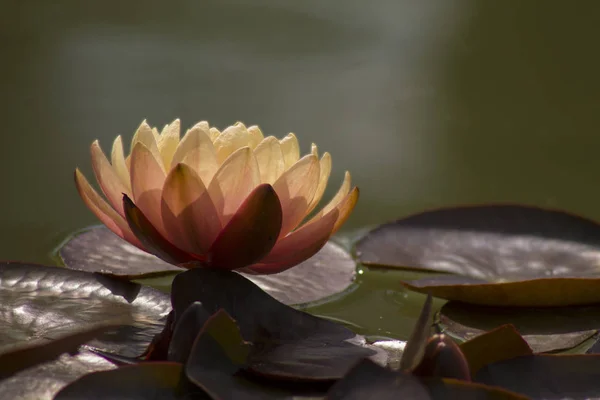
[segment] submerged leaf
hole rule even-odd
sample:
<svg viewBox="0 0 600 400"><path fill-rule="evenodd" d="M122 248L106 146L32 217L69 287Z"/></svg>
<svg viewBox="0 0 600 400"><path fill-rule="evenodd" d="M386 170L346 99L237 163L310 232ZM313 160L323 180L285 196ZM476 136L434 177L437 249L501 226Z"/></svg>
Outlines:
<svg viewBox="0 0 600 400"><path fill-rule="evenodd" d="M73 236L59 249L58 254L63 262L68 268L93 272L100 272L117 275L130 279L135 279L179 273L185 270L169 264L150 254L143 252L119 237L103 226L97 226L85 230ZM349 254L339 245L329 241L317 254L293 268L274 275L245 275L251 280L278 300L288 304L295 304L313 302L341 292L348 288L354 280L356 264Z"/></svg>
<svg viewBox="0 0 600 400"><path fill-rule="evenodd" d="M595 289L600 283L600 225L592 221L561 212L523 206L494 205L488 206L457 207L426 212L383 225L367 234L356 246L358 259L365 264L436 271L457 274L456 276L435 276L405 283L410 289L451 300L488 305L545 306L587 304L600 302L600 292Z"/></svg>

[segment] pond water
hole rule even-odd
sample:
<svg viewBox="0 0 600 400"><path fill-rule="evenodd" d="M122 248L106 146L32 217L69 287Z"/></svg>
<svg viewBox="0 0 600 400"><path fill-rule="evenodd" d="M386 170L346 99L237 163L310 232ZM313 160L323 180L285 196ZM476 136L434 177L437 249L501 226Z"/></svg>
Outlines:
<svg viewBox="0 0 600 400"><path fill-rule="evenodd" d="M282 136L291 131L298 135L305 152L313 141L333 155L334 165L328 196L334 193L346 169L351 171L362 197L346 228L355 229L391 220L415 211L459 203L518 202L563 209L600 219L600 53L595 50L600 32L600 2L521 1L486 2L467 0L347 2L343 0L287 2L273 0L137 1L106 1L98 2L25 0L5 2L0 20L0 114L3 126L0 162L2 189L0 196L0 259L50 263L53 248L72 231L97 222L80 200L73 185L73 170L77 165L90 177L89 143L98 138L106 150L117 133L129 138L142 119L161 126L179 116L185 128L204 118L220 128L237 121L260 125L265 133ZM374 335L406 337L423 298L398 290L398 272L365 270L360 288L343 299L313 309L317 313L345 320Z"/></svg>

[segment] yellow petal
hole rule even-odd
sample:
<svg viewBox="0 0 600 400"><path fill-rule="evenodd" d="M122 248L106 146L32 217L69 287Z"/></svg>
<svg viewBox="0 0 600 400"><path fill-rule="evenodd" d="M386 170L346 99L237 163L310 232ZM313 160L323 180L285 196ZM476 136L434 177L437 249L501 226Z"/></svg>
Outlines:
<svg viewBox="0 0 600 400"><path fill-rule="evenodd" d="M258 145L254 151L260 173L260 178L262 183L266 183L273 184L281 175L284 171L284 166L283 155L279 141L275 137L271 136L266 138Z"/></svg>
<svg viewBox="0 0 600 400"><path fill-rule="evenodd" d="M170 168L172 159L179 143L180 131L180 120L176 119L170 124L165 126L165 127L161 133L159 139L157 143L158 149L161 155L164 167L167 172Z"/></svg>
<svg viewBox="0 0 600 400"><path fill-rule="evenodd" d="M168 239L177 246L183 250L197 254L205 254L208 250L221 230L221 223L215 207L205 186L193 169L185 164L181 163L174 166L167 177L162 192L162 216Z"/></svg>
<svg viewBox="0 0 600 400"><path fill-rule="evenodd" d="M77 168L75 174L75 181L78 192L86 205L107 228L120 237L139 248L145 251L142 245L132 232L129 227L124 217L122 216L101 197L91 186L87 180Z"/></svg>
<svg viewBox="0 0 600 400"><path fill-rule="evenodd" d="M160 134L156 127L152 127L152 133L154 137L156 143L158 143L158 142L160 138ZM165 129L166 127L168 125L165 125Z"/></svg>
<svg viewBox="0 0 600 400"><path fill-rule="evenodd" d="M337 207L340 203L346 196L349 192L351 187L351 177L350 172L346 171L343 182L340 188L334 197L330 201L329 203L307 222L307 224L316 221L331 210Z"/></svg>
<svg viewBox="0 0 600 400"><path fill-rule="evenodd" d="M298 161L300 157L300 153L298 141L296 137L293 133L290 133L280 141L282 151L284 156L285 168L288 169Z"/></svg>
<svg viewBox="0 0 600 400"><path fill-rule="evenodd" d="M319 180L320 168L318 159L313 155L307 155L300 160L289 169L283 173L273 186L281 202L283 213L283 219L280 237L284 236L293 229L303 220L306 215L309 205L313 198L318 185Z"/></svg>
<svg viewBox="0 0 600 400"><path fill-rule="evenodd" d="M314 143L312 143L311 146L311 154L315 155L318 159L318 148L316 144Z"/></svg>
<svg viewBox="0 0 600 400"><path fill-rule="evenodd" d="M92 164L96 178L103 192L110 203L119 214L124 217L124 213L122 203L122 197L123 193L129 193L129 189L125 186L99 146L99 143L96 139L91 146L91 152Z"/></svg>
<svg viewBox="0 0 600 400"><path fill-rule="evenodd" d="M217 128L212 127L210 128L209 129L209 136L212 142L214 143L214 141L218 138L221 133Z"/></svg>
<svg viewBox="0 0 600 400"><path fill-rule="evenodd" d="M308 214L313 211L320 201L326 189L331 170L332 163L330 154L327 152L325 152L322 157L320 161L320 173L319 182L314 196L312 200L309 205L307 213Z"/></svg>
<svg viewBox="0 0 600 400"><path fill-rule="evenodd" d="M244 147L234 152L231 156L227 158L216 173L209 186L209 192L221 219L222 226L225 226L244 200L260 182L260 175L257 163L252 150L248 147Z"/></svg>
<svg viewBox="0 0 600 400"><path fill-rule="evenodd" d="M151 152L158 161L160 166L164 169L162 158L158 149L157 142L158 132L154 129L150 128L146 121L144 120L134 135L133 140L132 138L131 153L133 153L134 146L139 142L143 143Z"/></svg>
<svg viewBox="0 0 600 400"><path fill-rule="evenodd" d="M217 152L217 159L219 163L223 163L227 157L235 151L243 147L248 146L249 140L249 135L247 130L244 125L239 123L225 129L214 141L214 145Z"/></svg>
<svg viewBox="0 0 600 400"><path fill-rule="evenodd" d="M336 208L339 212L338 217L331 234L332 235L336 233L346 221L352 212L358 200L359 196L359 191L358 187L354 187L346 197L340 202Z"/></svg>
<svg viewBox="0 0 600 400"><path fill-rule="evenodd" d="M258 145L263 141L264 137L263 133L262 132L258 126L254 125L247 128L249 135L249 145L251 149L255 150Z"/></svg>
<svg viewBox="0 0 600 400"><path fill-rule="evenodd" d="M119 177L123 185L130 191L131 189L130 176L129 171L126 164L121 136L119 134L113 143L111 155L111 162L112 166L116 173Z"/></svg>
<svg viewBox="0 0 600 400"><path fill-rule="evenodd" d="M217 159L216 152L212 142L209 138L207 128L199 123L187 132L179 144L172 159L172 164L176 165L180 163L184 163L191 167L202 180L205 186L210 183L219 166Z"/></svg>
<svg viewBox="0 0 600 400"><path fill-rule="evenodd" d="M166 235L161 216L161 197L162 189L165 179L165 174L160 164L160 160L156 158L148 148L143 143L138 142L133 149L131 156L131 176L133 200L135 204L159 232L164 236Z"/></svg>

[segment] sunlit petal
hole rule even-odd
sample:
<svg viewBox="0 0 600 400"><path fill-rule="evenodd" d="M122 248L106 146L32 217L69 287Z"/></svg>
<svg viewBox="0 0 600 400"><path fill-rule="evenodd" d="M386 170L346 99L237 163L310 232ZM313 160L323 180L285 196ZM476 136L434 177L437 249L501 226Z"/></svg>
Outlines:
<svg viewBox="0 0 600 400"><path fill-rule="evenodd" d="M278 195L282 205L283 215L282 229L280 234L282 237L297 226L303 220L306 215L309 205L313 198L319 182L319 160L313 155L307 155L300 160L289 169L275 182L273 186Z"/></svg>
<svg viewBox="0 0 600 400"><path fill-rule="evenodd" d="M296 137L293 133L289 133L287 136L280 140L281 147L283 154L284 158L285 168L288 169L298 161L300 157L300 151L298 141Z"/></svg>
<svg viewBox="0 0 600 400"><path fill-rule="evenodd" d="M179 143L180 133L180 120L176 119L170 124L165 126L157 142L158 149L161 155L164 167L167 172L170 169L172 160L176 150Z"/></svg>
<svg viewBox="0 0 600 400"><path fill-rule="evenodd" d="M112 207L94 190L80 171L76 168L75 175L75 181L78 192L86 205L96 216L100 221L114 233L132 244L145 251L142 245L131 231L125 219Z"/></svg>
<svg viewBox="0 0 600 400"><path fill-rule="evenodd" d="M320 161L320 171L319 182L314 196L309 205L308 210L306 214L309 214L317 206L321 199L326 189L329 178L331 171L332 163L330 154L327 152L325 152L322 157Z"/></svg>
<svg viewBox="0 0 600 400"><path fill-rule="evenodd" d="M226 225L230 218L237 210L242 202L260 182L260 175L257 163L252 150L247 146L236 151L228 158L224 162L216 173L209 186L209 192L217 210L220 216L222 225Z"/></svg>
<svg viewBox="0 0 600 400"><path fill-rule="evenodd" d="M93 169L97 180L102 190L109 202L118 213L124 217L124 212L122 206L122 193L130 193L129 189L123 183L101 149L97 140L91 144L91 156Z"/></svg>
<svg viewBox="0 0 600 400"><path fill-rule="evenodd" d="M249 142L249 133L243 124L238 123L223 130L218 137L214 140L214 144L217 154L217 159L219 163L223 163L225 159L231 155L235 151L243 147L247 147Z"/></svg>
<svg viewBox="0 0 600 400"><path fill-rule="evenodd" d="M285 168L283 157L283 155L279 141L274 137L271 136L266 138L258 145L254 151L260 173L261 182L272 184L281 176Z"/></svg>
<svg viewBox="0 0 600 400"><path fill-rule="evenodd" d="M111 155L111 163L113 168L119 177L122 183L127 189L131 190L130 176L129 171L125 162L124 150L120 134L114 141L113 143Z"/></svg>
<svg viewBox="0 0 600 400"><path fill-rule="evenodd" d="M349 172L346 172L344 178L343 182L341 186L338 191L326 206L325 206L315 215L306 223L314 222L316 220L317 220L334 208L337 208L341 201L347 196L350 191L351 187L351 176Z"/></svg>
<svg viewBox="0 0 600 400"><path fill-rule="evenodd" d="M183 162L191 167L198 175L202 180L205 186L209 184L219 167L217 160L216 152L212 142L209 137L207 129L203 124L199 123L187 132L179 144L172 159L172 164L176 165Z"/></svg>
<svg viewBox="0 0 600 400"><path fill-rule="evenodd" d="M250 148L254 150L263 140L264 136L262 132L258 126L254 125L247 128L249 135L249 144Z"/></svg>
<svg viewBox="0 0 600 400"><path fill-rule="evenodd" d="M132 193L135 204L161 234L165 237L165 232L161 215L161 195L163 186L165 179L165 174L157 159L145 145L141 142L136 144L132 152L131 160Z"/></svg>
<svg viewBox="0 0 600 400"><path fill-rule="evenodd" d="M276 194L272 187L267 184L261 184L252 191L240 206L237 211L216 239L209 252L208 263L213 267L233 270L247 266L259 260L271 251L277 240L281 226L282 212L280 204Z"/></svg>
<svg viewBox="0 0 600 400"><path fill-rule="evenodd" d="M166 230L168 239L176 245L186 251L198 254L205 254L208 250L221 230L220 220L209 194L202 181L190 166L180 163L173 167L166 179L162 193L162 204L161 209L163 222Z"/></svg>
<svg viewBox="0 0 600 400"><path fill-rule="evenodd" d="M164 169L162 158L158 149L157 143L157 139L159 136L158 132L150 127L145 120L144 120L137 130L132 140L131 149L131 154L137 143L143 143L150 151L157 160L159 160L159 165Z"/></svg>

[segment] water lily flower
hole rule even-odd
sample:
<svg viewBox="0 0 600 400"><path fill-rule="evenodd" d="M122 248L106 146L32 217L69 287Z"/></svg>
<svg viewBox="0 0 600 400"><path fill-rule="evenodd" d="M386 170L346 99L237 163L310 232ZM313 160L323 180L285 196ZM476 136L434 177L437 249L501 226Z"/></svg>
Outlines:
<svg viewBox="0 0 600 400"><path fill-rule="evenodd" d="M318 252L348 218L358 199L358 188L351 186L351 176L347 171L342 185L331 201L309 218L323 196L331 170L331 155L325 152L319 160L317 146L313 144L311 153L301 158L297 138L291 133L280 140L272 136L265 137L257 126L246 127L240 122L221 131L203 121L194 126L180 139L180 120L175 120L160 132L143 121L133 137L130 155L125 154L121 137L114 139L110 162L96 141L90 146L94 173L106 200L94 190L79 170L74 171L78 192L89 209L113 232L130 243L172 264L187 268L203 266L263 274L277 273L297 265Z"/></svg>

